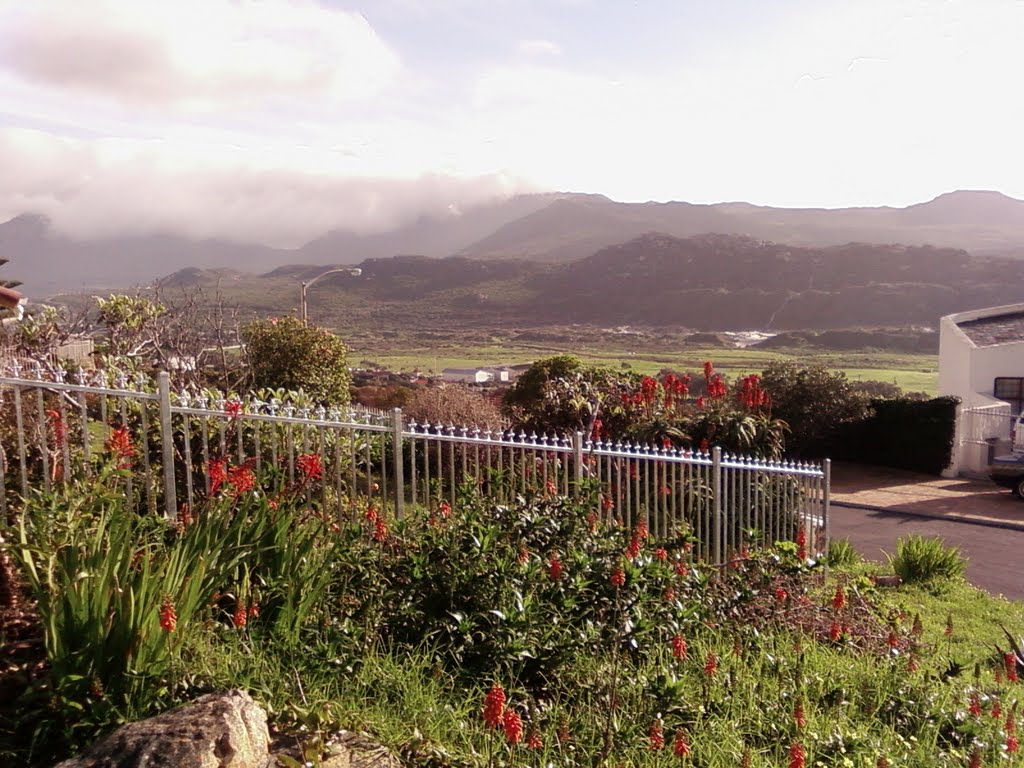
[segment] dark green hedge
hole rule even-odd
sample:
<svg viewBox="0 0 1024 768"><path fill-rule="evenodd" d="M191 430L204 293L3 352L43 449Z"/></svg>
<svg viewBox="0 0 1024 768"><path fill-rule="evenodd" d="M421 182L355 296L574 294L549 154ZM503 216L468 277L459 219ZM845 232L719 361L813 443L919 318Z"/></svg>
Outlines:
<svg viewBox="0 0 1024 768"><path fill-rule="evenodd" d="M914 471L937 475L949 464L955 435L956 408L960 398L946 396L923 401L902 398L872 400L869 413L865 419L840 425L830 440L828 453L832 458Z"/></svg>

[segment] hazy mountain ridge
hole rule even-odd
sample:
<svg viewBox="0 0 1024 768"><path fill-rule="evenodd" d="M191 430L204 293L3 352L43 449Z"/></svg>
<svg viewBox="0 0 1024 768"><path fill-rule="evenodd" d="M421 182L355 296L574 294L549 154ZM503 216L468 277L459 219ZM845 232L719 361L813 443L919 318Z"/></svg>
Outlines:
<svg viewBox="0 0 1024 768"><path fill-rule="evenodd" d="M959 190L907 208L781 209L736 202L703 205L681 202L618 203L600 195L565 193L522 195L438 218L425 218L389 232L361 235L349 232L330 232L294 250L218 240L197 241L169 234L79 241L55 233L44 218L23 215L0 225L0 255L10 259L9 276L21 280L28 294L45 295L59 291L130 287L185 268L229 268L258 273L289 265L358 264L368 259L410 254L440 257L454 254L468 258L492 260L521 259L557 264L586 258L607 247L622 244L654 231L682 238L714 232L807 247L831 246L840 243L900 243L965 249L975 256L989 254L1024 255L1024 202L995 192ZM909 279L927 279L927 275L910 275Z"/></svg>
<svg viewBox="0 0 1024 768"><path fill-rule="evenodd" d="M317 322L341 328L362 323L376 327L416 330L473 327L537 327L576 324L603 327L626 325L724 331L754 329L792 330L895 326L934 326L941 315L969 308L1019 301L1024 280L1024 261L972 258L964 250L923 246L852 244L822 248L793 246L739 236L705 235L682 239L659 233L650 233L573 262L556 264L519 260L434 259L408 256L364 261L359 278L342 273L325 277L309 293ZM207 271L207 281L217 282L226 299L258 312L294 312L299 282L307 267L225 280L221 272ZM269 307L265 296L280 296L278 305Z"/></svg>

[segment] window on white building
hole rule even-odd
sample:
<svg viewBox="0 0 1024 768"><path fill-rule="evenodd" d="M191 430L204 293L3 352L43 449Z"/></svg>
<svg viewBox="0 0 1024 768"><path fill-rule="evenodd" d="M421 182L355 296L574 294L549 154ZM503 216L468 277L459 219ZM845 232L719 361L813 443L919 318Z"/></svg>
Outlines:
<svg viewBox="0 0 1024 768"><path fill-rule="evenodd" d="M1008 402L1011 407L1011 413L1018 414L1024 409L1024 377L997 377L994 379L993 392L995 398Z"/></svg>

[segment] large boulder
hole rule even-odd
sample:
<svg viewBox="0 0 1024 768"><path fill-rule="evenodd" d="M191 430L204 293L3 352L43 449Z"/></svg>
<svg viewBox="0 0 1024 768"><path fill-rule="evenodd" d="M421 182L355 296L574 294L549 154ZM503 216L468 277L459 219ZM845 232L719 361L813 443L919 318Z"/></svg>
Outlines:
<svg viewBox="0 0 1024 768"><path fill-rule="evenodd" d="M265 712L244 691L232 690L224 693L209 694L179 708L149 719L125 725L82 755L62 762L54 768L262 768L268 764L269 736Z"/></svg>

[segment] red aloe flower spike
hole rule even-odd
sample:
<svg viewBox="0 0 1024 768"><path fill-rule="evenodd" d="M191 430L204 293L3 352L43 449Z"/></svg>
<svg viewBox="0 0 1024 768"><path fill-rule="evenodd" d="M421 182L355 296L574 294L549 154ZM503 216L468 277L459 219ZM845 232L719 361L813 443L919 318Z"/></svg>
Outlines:
<svg viewBox="0 0 1024 768"><path fill-rule="evenodd" d="M778 587L775 591L775 597L776 601L780 603L784 603L788 601L789 597L789 593L786 589L782 587Z"/></svg>
<svg viewBox="0 0 1024 768"><path fill-rule="evenodd" d="M718 664L718 659L716 654L712 652L707 655L704 668L704 673L706 677L713 678L717 672Z"/></svg>
<svg viewBox="0 0 1024 768"><path fill-rule="evenodd" d="M983 709L981 703L980 696L977 691L972 691L969 697L969 703L968 710L970 715L975 718L980 717L983 713Z"/></svg>
<svg viewBox="0 0 1024 768"><path fill-rule="evenodd" d="M789 768L805 768L806 754L806 750L800 742L793 742L790 747L789 752Z"/></svg>
<svg viewBox="0 0 1024 768"><path fill-rule="evenodd" d="M1004 662L1007 682L1018 682L1019 678L1017 670L1017 662L1015 654L1013 652L1009 652L1004 655Z"/></svg>
<svg viewBox="0 0 1024 768"><path fill-rule="evenodd" d="M553 554L549 561L548 567L550 579L554 581L560 581L563 573L563 566L557 554Z"/></svg>
<svg viewBox="0 0 1024 768"><path fill-rule="evenodd" d="M802 700L798 698L794 706L793 715L794 722L798 729L806 726L806 716Z"/></svg>
<svg viewBox="0 0 1024 768"><path fill-rule="evenodd" d="M691 748L686 733L682 731L677 732L673 741L673 751L676 756L684 757L690 754Z"/></svg>
<svg viewBox="0 0 1024 768"><path fill-rule="evenodd" d="M232 623L237 628L245 627L247 623L247 611L245 602L239 598L236 602L236 606L235 611L232 617Z"/></svg>
<svg viewBox="0 0 1024 768"><path fill-rule="evenodd" d="M685 639L680 633L673 636L671 643L673 657L679 659L686 659L688 656L688 647Z"/></svg>
<svg viewBox="0 0 1024 768"><path fill-rule="evenodd" d="M846 605L846 597L845 592L842 586L838 586L832 601L833 608L837 611L841 611Z"/></svg>
<svg viewBox="0 0 1024 768"><path fill-rule="evenodd" d="M296 460L296 464L299 468L304 481L315 480L321 479L324 469L321 455L318 453L300 454Z"/></svg>
<svg viewBox="0 0 1024 768"><path fill-rule="evenodd" d="M505 711L506 695L504 689L499 683L494 683L484 699L484 706L483 717L487 727L496 728L502 724L502 719Z"/></svg>
<svg viewBox="0 0 1024 768"><path fill-rule="evenodd" d="M128 428L123 426L112 431L107 441L107 448L117 460L117 467L120 469L129 469L132 465L132 461L136 454L136 450L132 441L132 437Z"/></svg>
<svg viewBox="0 0 1024 768"><path fill-rule="evenodd" d="M625 574L623 568L620 566L615 568L610 578L610 582L614 587L619 588L623 587L626 582Z"/></svg>
<svg viewBox="0 0 1024 768"><path fill-rule="evenodd" d="M797 558L804 562L807 558L807 536L806 529L801 525L797 532L795 541L797 545Z"/></svg>
<svg viewBox="0 0 1024 768"><path fill-rule="evenodd" d="M517 744L521 742L523 737L523 726L521 717L514 709L506 707L502 720L505 736L508 741L513 744Z"/></svg>
<svg viewBox="0 0 1024 768"><path fill-rule="evenodd" d="M660 719L654 719L651 724L648 731L649 750L660 750L664 748L665 742L663 727L662 723Z"/></svg>
<svg viewBox="0 0 1024 768"><path fill-rule="evenodd" d="M543 747L543 742L539 731L535 725L531 729L527 738L526 745L528 749L539 749Z"/></svg>
<svg viewBox="0 0 1024 768"><path fill-rule="evenodd" d="M661 547L656 548L654 555L656 559L660 562L666 562L668 559L668 554L665 548Z"/></svg>
<svg viewBox="0 0 1024 768"><path fill-rule="evenodd" d="M374 528L372 536L373 540L379 543L387 540L389 534L389 530L386 521L379 516L374 523Z"/></svg>
<svg viewBox="0 0 1024 768"><path fill-rule="evenodd" d="M975 746L972 750L969 763L969 768L982 768L983 764L981 747Z"/></svg>
<svg viewBox="0 0 1024 768"><path fill-rule="evenodd" d="M169 596L165 596L161 605L159 612L159 622L162 629L171 634L175 631L177 623L177 614L173 602Z"/></svg>

